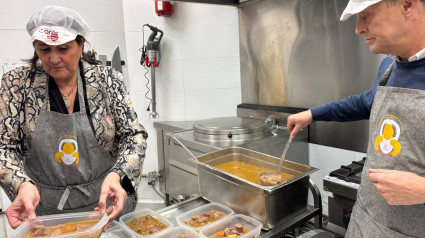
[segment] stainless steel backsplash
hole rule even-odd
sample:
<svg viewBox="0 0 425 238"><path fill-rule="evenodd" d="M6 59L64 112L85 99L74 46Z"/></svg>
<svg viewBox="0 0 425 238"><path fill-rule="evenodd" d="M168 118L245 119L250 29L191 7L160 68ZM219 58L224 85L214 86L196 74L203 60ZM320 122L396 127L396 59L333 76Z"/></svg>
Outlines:
<svg viewBox="0 0 425 238"><path fill-rule="evenodd" d="M355 16L342 23L339 19L348 1L344 0L261 0L239 6L240 63L241 69L242 103L276 106L310 108L355 94L359 94L373 86L379 64L383 56L370 53L369 48L364 41L363 37L355 34ZM310 141L313 143L362 152L366 151L368 134L367 121L345 123L327 122L319 122L313 123L310 129Z"/></svg>

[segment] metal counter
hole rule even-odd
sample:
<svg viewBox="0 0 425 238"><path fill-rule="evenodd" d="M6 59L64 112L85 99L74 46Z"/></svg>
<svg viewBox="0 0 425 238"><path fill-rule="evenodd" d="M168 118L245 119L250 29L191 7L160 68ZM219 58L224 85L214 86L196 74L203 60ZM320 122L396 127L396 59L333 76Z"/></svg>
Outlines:
<svg viewBox="0 0 425 238"><path fill-rule="evenodd" d="M307 210L300 214L292 218L277 226L271 230L266 231L262 230L260 237L263 238L269 238L282 237L289 232L313 218L314 218L314 225L316 230L322 228L322 215L321 196L319 191L316 185L310 180L309 188L313 195L314 199L314 206L308 205ZM167 219L171 222L176 226L178 226L176 219L178 216L188 211L199 207L206 204L211 202L205 198L201 196L194 196L189 199L161 209L155 211L160 215Z"/></svg>

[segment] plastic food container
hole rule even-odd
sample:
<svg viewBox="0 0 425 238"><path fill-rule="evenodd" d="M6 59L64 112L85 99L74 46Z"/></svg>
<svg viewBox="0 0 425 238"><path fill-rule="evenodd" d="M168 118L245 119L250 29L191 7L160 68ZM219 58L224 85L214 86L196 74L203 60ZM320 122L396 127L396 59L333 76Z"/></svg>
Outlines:
<svg viewBox="0 0 425 238"><path fill-rule="evenodd" d="M225 218L234 214L233 210L223 205L216 203L210 203L191 210L180 215L176 218L177 223L181 226L195 231L198 232L202 229L211 225ZM199 227L194 227L186 224L185 222L191 219L192 216L201 214L202 213L211 211L214 210L222 212L226 214L227 215L215 221L203 226Z"/></svg>
<svg viewBox="0 0 425 238"><path fill-rule="evenodd" d="M175 238L179 236L180 235L184 235L190 238L201 238L200 234L190 229L188 229L184 227L175 227L163 233L162 233L158 236L155 237L158 238Z"/></svg>
<svg viewBox="0 0 425 238"><path fill-rule="evenodd" d="M26 234L30 232L31 228L37 225L52 226L68 223L75 222L87 221L92 220L99 220L96 224L90 228L84 231L79 231L67 233L61 235L49 236L44 236L44 237L67 238L73 237L74 238L97 238L101 236L103 227L108 221L108 216L106 213L102 214L98 212L81 212L77 213L72 213L41 216L36 217L34 220L28 221L24 223L16 229L11 238L23 238Z"/></svg>
<svg viewBox="0 0 425 238"><path fill-rule="evenodd" d="M153 211L149 209L142 209L127 214L122 216L119 220L121 224L125 227L125 229L131 233L134 237L141 238L155 237L169 230L173 227L173 223L169 221L160 215ZM152 234L148 235L141 235L134 231L124 223L136 218L143 216L147 216L145 215L150 215L168 227L164 229Z"/></svg>
<svg viewBox="0 0 425 238"><path fill-rule="evenodd" d="M100 238L134 238L135 236L126 229L123 224L120 223L116 221L113 221L112 223L105 232L103 232Z"/></svg>
<svg viewBox="0 0 425 238"><path fill-rule="evenodd" d="M216 234L217 232L222 231L226 228L230 228L236 225L236 224L240 224L245 227L249 229L250 229L250 231L242 235L237 237L238 238L258 238L260 235L262 227L262 224L258 221L250 217L243 215L239 214L235 214L237 215L230 216L223 219L212 225L205 228L201 229L200 233L202 237L209 237Z"/></svg>

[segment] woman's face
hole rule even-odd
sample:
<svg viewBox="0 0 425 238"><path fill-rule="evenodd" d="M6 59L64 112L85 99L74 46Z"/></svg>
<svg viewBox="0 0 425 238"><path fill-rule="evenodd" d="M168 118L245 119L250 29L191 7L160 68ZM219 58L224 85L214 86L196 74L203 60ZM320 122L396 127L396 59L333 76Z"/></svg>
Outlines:
<svg viewBox="0 0 425 238"><path fill-rule="evenodd" d="M44 42L36 40L34 46L36 53L42 62L42 66L46 73L56 80L66 81L70 80L75 79L76 76L78 63L82 54L82 50L84 43L84 38L80 46L75 40L74 40L61 45L54 46L45 44Z"/></svg>

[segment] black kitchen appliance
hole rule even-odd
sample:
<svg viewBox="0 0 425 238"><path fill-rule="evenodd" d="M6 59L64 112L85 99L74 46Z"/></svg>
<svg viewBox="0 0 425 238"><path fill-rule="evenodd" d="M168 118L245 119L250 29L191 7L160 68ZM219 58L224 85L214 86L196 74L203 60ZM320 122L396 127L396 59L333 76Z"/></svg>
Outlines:
<svg viewBox="0 0 425 238"><path fill-rule="evenodd" d="M341 166L341 168L333 171L323 179L323 184L324 190L329 192L328 201L328 209L329 221L328 228L335 227L337 230L345 232L350 219L353 206L356 200L357 192L360 185L361 177L366 157L359 161L354 161L350 164Z"/></svg>

